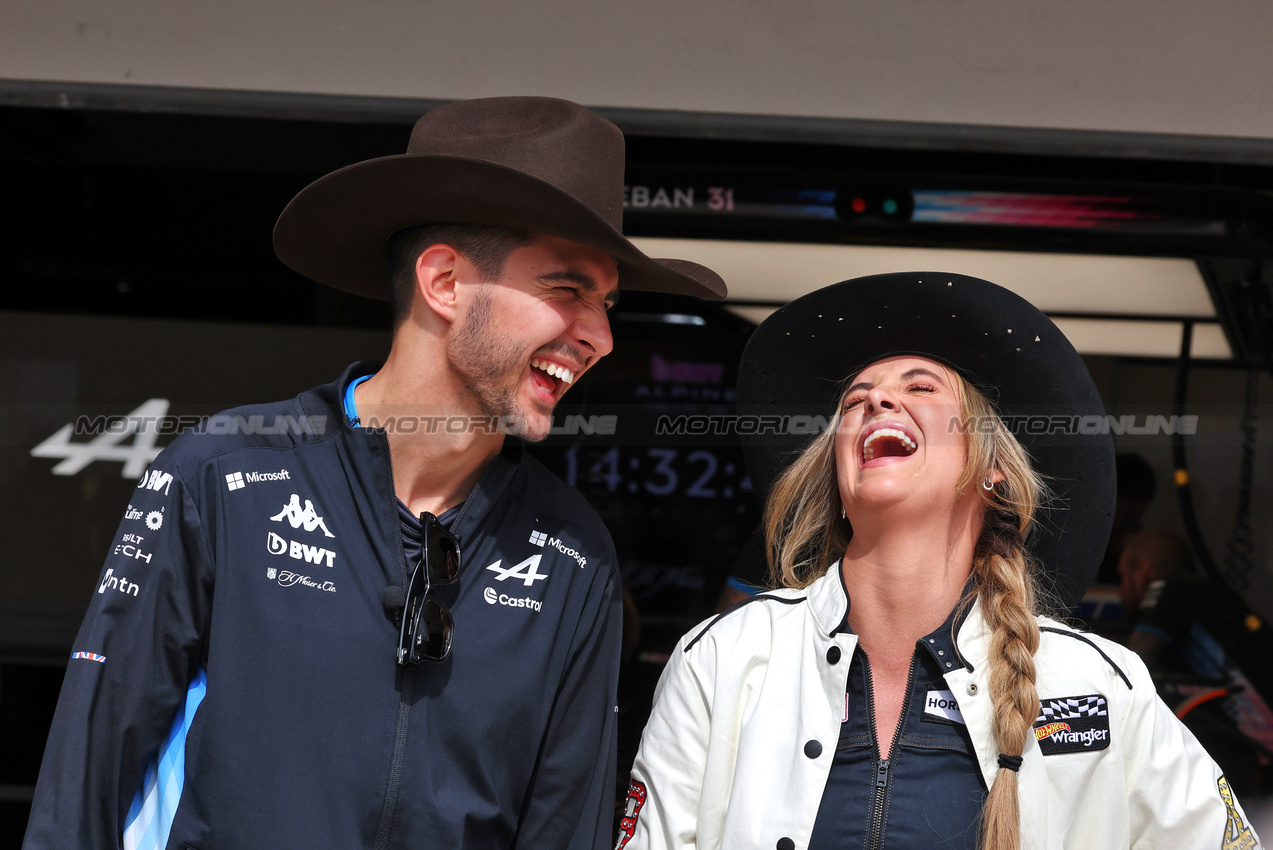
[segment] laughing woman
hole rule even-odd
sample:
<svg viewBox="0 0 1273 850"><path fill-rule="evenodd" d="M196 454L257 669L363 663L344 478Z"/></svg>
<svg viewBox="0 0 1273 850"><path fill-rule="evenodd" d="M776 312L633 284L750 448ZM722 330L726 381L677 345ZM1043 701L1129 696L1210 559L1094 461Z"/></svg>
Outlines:
<svg viewBox="0 0 1273 850"><path fill-rule="evenodd" d="M775 590L757 596L694 629L682 639L665 670L636 760L618 847L837 850L841 848L1256 848L1259 842L1216 766L1160 700L1142 663L1129 651L1040 615L1045 600L1062 610L1074 604L1093 575L1105 545L1113 500L1113 452L1098 394L1078 355L1047 317L1021 298L984 280L935 273L884 275L839 283L788 304L757 329L744 355L739 392L742 413L790 414L788 432L823 415L830 423L812 442L760 436L744 441L753 482L769 490L765 530Z"/></svg>

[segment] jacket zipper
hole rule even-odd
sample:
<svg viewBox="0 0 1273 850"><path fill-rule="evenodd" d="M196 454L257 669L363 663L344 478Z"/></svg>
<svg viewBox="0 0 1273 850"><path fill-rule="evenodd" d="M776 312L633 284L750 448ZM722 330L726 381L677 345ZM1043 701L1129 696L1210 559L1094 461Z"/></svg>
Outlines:
<svg viewBox="0 0 1273 850"><path fill-rule="evenodd" d="M413 693L417 675L417 670L400 668L398 672L401 677L400 701L398 708L394 746L385 798L374 844L374 850L383 850L387 847L401 779ZM392 502L396 489L387 435L382 432L380 437L390 488L394 527L398 521L397 506ZM402 588L406 590L410 577L410 571L406 563L401 531L393 537L397 542L398 560L402 567ZM468 496L449 527L458 528L479 487L479 482Z"/></svg>
<svg viewBox="0 0 1273 850"><path fill-rule="evenodd" d="M863 652L865 660L866 686L869 709L869 717L871 736L876 748L876 763L871 821L866 847L870 850L878 850L881 846L884 821L884 809L891 777L891 758L883 758L879 746L872 675L868 656ZM889 751L890 757L897 748L909 709L917 666L917 657L913 654L909 671L905 695L898 721Z"/></svg>
<svg viewBox="0 0 1273 850"><path fill-rule="evenodd" d="M416 671L399 666L397 672L401 678L400 700L397 712L395 739L388 783L374 844L374 850L385 850L388 844L394 811L400 785ZM401 532L398 528L397 506L394 502L396 491L387 435L381 431L379 437L390 487L393 527L399 532L393 535L397 543L398 560L402 571L401 585L405 592L409 578Z"/></svg>

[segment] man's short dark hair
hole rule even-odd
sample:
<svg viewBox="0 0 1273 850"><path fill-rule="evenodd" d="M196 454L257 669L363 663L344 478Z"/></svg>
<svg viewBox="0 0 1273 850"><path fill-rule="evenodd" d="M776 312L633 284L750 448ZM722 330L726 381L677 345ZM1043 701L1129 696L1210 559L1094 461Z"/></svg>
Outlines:
<svg viewBox="0 0 1273 850"><path fill-rule="evenodd" d="M534 234L524 230L486 225L452 224L430 224L407 228L392 234L387 244L391 289L392 327L397 328L408 316L415 286L415 263L421 253L432 245L444 242L464 255L474 266L483 281L493 281L501 275L507 258L515 249L531 244L535 238Z"/></svg>

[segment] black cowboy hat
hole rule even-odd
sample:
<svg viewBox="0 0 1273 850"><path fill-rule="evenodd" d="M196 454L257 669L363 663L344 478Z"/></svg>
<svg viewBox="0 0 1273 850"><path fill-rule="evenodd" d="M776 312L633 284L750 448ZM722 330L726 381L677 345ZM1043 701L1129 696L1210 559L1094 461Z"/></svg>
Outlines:
<svg viewBox="0 0 1273 850"><path fill-rule="evenodd" d="M560 237L603 251L617 260L621 288L724 298L727 289L719 275L690 261L648 258L622 235L624 140L619 128L583 107L565 100L535 97L501 97L457 102L434 109L416 122L405 154L367 160L330 173L304 188L281 213L273 235L277 256L293 269L321 283L371 298L387 299L390 293L385 241L397 230L421 224L476 224L509 227Z"/></svg>
<svg viewBox="0 0 1273 850"><path fill-rule="evenodd" d="M1028 546L1043 570L1044 586L1066 610L1075 606L1097 571L1109 537L1115 496L1114 450L1100 396L1081 358L1061 332L1042 312L1013 292L983 280L955 274L919 272L875 275L846 281L812 292L778 309L753 334L743 353L738 384L739 414L801 414L829 417L845 379L873 362L892 355L921 355L947 364L985 392L1049 486L1054 499L1039 512ZM741 438L755 492L765 494L779 473L807 446L813 436L758 434Z"/></svg>

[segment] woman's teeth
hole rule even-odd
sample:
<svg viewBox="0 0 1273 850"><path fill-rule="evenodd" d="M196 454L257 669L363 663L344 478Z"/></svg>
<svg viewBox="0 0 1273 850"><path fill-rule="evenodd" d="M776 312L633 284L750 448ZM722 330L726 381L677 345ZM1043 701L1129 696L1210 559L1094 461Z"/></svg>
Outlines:
<svg viewBox="0 0 1273 850"><path fill-rule="evenodd" d="M536 358L532 358L531 363L532 366L546 372L550 375L558 378L568 385L572 384L575 378L574 373L559 365L548 361Z"/></svg>
<svg viewBox="0 0 1273 850"><path fill-rule="evenodd" d="M864 442L863 451L863 459L865 463L874 459L876 454L873 444L878 440L884 438L896 439L906 450L907 455L913 453L917 448L917 444L901 430L889 428L882 428L871 433Z"/></svg>

